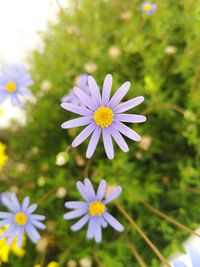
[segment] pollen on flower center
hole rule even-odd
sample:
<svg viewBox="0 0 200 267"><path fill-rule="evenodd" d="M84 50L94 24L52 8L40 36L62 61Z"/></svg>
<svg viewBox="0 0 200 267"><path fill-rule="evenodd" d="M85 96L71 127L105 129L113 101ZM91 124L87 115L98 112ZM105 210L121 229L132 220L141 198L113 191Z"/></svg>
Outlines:
<svg viewBox="0 0 200 267"><path fill-rule="evenodd" d="M16 83L12 81L11 81L7 83L5 88L7 92L12 93L16 91L17 87Z"/></svg>
<svg viewBox="0 0 200 267"><path fill-rule="evenodd" d="M98 201L97 201L90 203L89 207L89 211L90 215L95 216L99 216L103 214L105 210L105 205L102 203Z"/></svg>
<svg viewBox="0 0 200 267"><path fill-rule="evenodd" d="M144 6L144 10L147 12L151 11L152 7L152 5L151 4L147 4Z"/></svg>
<svg viewBox="0 0 200 267"><path fill-rule="evenodd" d="M113 118L114 115L112 110L111 109L107 107L102 106L100 107L95 111L94 116L94 120L96 123L98 125L103 128L106 127L110 126L112 124Z"/></svg>
<svg viewBox="0 0 200 267"><path fill-rule="evenodd" d="M15 220L16 224L19 224L17 225L21 226L25 225L28 219L26 214L22 212L18 212L15 216Z"/></svg>

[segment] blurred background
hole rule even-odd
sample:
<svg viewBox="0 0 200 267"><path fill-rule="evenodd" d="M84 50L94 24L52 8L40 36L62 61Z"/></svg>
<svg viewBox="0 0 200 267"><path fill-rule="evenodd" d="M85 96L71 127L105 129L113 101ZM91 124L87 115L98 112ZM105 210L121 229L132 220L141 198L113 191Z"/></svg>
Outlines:
<svg viewBox="0 0 200 267"><path fill-rule="evenodd" d="M9 0L0 2L0 66L4 67L12 63L25 64L34 82L30 89L35 97L30 102L26 101L24 107L13 107L8 99L0 105L0 142L6 146L5 152L8 159L0 171L1 192L8 191L16 192L21 201L25 195L30 195L31 201L39 202L39 213L47 215L47 231L43 234L41 242L35 246L27 240L22 254L11 250L7 261L3 260L1 253L5 246L0 240L0 263L4 266L87 267L98 266L114 267L163 266L160 261L137 232L130 225L116 207L111 205L110 210L125 226L126 232L119 235L111 229L106 229L103 234L103 241L99 246L85 239L86 228L76 234L70 231L71 222L64 221L62 216L66 211L63 203L68 200L81 200L75 188L76 181L81 180L86 176L90 177L96 186L103 177L109 182L110 189L119 184L124 189L119 202L149 237L165 258L170 260L183 252L183 244L193 243L199 249L199 239L177 227L148 208L148 204L193 230L198 229L200 220L200 184L199 180L200 166L200 122L199 118L200 96L200 2L196 0L184 1L155 1L156 9L150 13L142 8L144 1L134 0L76 0L41 0ZM91 162L85 159L86 143L75 149L71 149L70 144L81 129L62 130L60 126L62 122L75 117L70 113L60 109L60 101L63 96L69 93L76 84L79 77L83 73L92 74L101 88L106 73L112 73L114 80L113 92L128 79L133 84L125 100L141 95L145 96L145 103L132 112L148 116L147 123L132 127L143 137L140 143L134 143L129 140L130 152L125 154L115 147L115 160L108 161L100 144ZM182 256L189 266L192 266L188 256ZM143 259L143 266L138 259L136 253Z"/></svg>

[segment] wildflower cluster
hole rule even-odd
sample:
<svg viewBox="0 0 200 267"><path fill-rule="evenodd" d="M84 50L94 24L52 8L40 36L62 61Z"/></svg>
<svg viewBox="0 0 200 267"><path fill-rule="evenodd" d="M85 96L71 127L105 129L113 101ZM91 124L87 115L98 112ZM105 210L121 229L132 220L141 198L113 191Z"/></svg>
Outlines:
<svg viewBox="0 0 200 267"><path fill-rule="evenodd" d="M166 257L178 248L177 240L182 231L199 236L192 228L192 223L198 220L199 208L197 204L199 167L198 108L199 110L198 75L199 64L194 63L199 51L191 50L193 39L198 40L199 32L194 33L198 23L197 16L193 17L194 27L191 36L184 31L180 33L182 17L177 21L161 15L160 11L169 6L167 2L160 3L159 11L153 16L158 6L152 2L136 3L132 4L130 0L117 1L81 1L70 14L61 9L62 16L57 27L51 27L44 41L44 51L36 52L33 57L33 67L34 85L32 89L37 99L35 105L27 108L27 125L19 130L14 123L8 131L9 152L16 153L0 179L2 183L2 191L7 190L17 193L0 193L0 262L7 262L9 254L23 255L26 237L36 244L37 258L34 252L26 256L24 265L38 267L57 267L61 265L69 267L116 266L160 266L159 259L164 266L170 266ZM12 65L0 70L0 104L9 99L13 106L21 105L25 96L32 97L28 88L33 82L30 76L23 67ZM43 215L34 214L38 204L30 204L30 197L25 197L21 204L18 199L26 189L48 216L45 226ZM181 7L185 17L185 13L192 10L191 3L174 3L171 9L170 17ZM8 159L5 153L5 145L0 143L0 170ZM199 255L198 251L189 251L192 264L196 267ZM172 267L186 267L185 261L175 260ZM194 65L185 64L184 57L181 53L183 50ZM191 83L185 83L188 73L194 73L194 79L190 79ZM187 225L181 224L182 217L187 210ZM176 38L167 35L174 26ZM143 245L144 240L158 259L151 255L148 247ZM23 266L23 260L17 259L16 267ZM195 94L197 113L191 100ZM41 237L38 230L46 230L45 236ZM130 86L135 78L137 85L136 89ZM7 135L0 133L0 138L7 141ZM149 121L143 126L138 124L146 121L146 115ZM116 200L124 188L121 200ZM195 88L191 90L187 86L191 84ZM65 112L59 108L60 101ZM144 95L147 100L142 106ZM64 205L68 210L64 215ZM77 191L71 188L76 184ZM126 228L125 234L119 234ZM179 36L184 36L184 43ZM179 83L180 90L175 90ZM34 245L27 244L28 249ZM134 256L138 264L131 257Z"/></svg>

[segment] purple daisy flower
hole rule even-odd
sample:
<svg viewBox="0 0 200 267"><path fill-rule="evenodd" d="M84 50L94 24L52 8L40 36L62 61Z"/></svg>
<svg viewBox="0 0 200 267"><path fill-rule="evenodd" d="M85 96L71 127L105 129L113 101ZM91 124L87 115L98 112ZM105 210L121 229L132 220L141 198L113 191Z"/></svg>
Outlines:
<svg viewBox="0 0 200 267"><path fill-rule="evenodd" d="M112 77L109 73L105 78L101 97L100 92L96 82L92 76L88 76L88 82L91 96L86 95L80 88L75 88L74 92L77 96L84 106L79 106L68 103L62 103L61 107L67 110L83 116L83 117L70 120L63 123L61 127L65 129L88 125L73 141L72 146L76 147L86 140L92 134L87 150L86 155L87 158L91 158L95 150L101 135L102 134L105 151L109 159L114 159L114 151L112 137L118 145L124 152L128 152L129 149L127 144L121 134L135 141L140 141L141 137L134 131L130 128L126 126L123 122L130 123L140 123L146 120L146 116L131 114L125 114L124 112L140 104L144 99L143 95L122 103L120 103L130 88L131 82L125 82L110 99L110 95L112 86Z"/></svg>
<svg viewBox="0 0 200 267"><path fill-rule="evenodd" d="M22 103L19 97L21 96L32 97L32 96L31 92L27 90L27 87L33 84L33 80L32 82L30 75L27 72L25 66L10 65L10 66L2 68L0 72L0 105L7 97L11 99L10 100L13 106L18 106L22 105Z"/></svg>
<svg viewBox="0 0 200 267"><path fill-rule="evenodd" d="M69 103L77 105L82 105L82 103L79 99L74 92L74 90L71 91L71 92L63 97L62 96L61 102L64 103ZM83 90L87 95L91 95L88 84L88 75L86 74L81 74L80 76L80 80L77 85L77 87Z"/></svg>
<svg viewBox="0 0 200 267"><path fill-rule="evenodd" d="M105 199L103 199L105 194L107 184L105 180L101 180L96 194L93 187L93 186L90 180L86 178L83 183L79 181L76 185L78 190L84 199L84 202L76 201L65 202L65 207L71 209L75 209L69 212L64 215L64 219L68 220L77 218L83 216L80 220L71 227L71 231L77 231L81 229L88 222L87 238L92 239L94 238L97 243L101 242L102 238L102 228L107 228L108 224L116 230L116 231L121 232L125 229L124 228L107 210L106 205L107 204L115 199L120 195L121 191L121 187L117 186L112 192L107 195Z"/></svg>
<svg viewBox="0 0 200 267"><path fill-rule="evenodd" d="M192 265L190 266L195 267L199 267L200 265L200 252L194 247L190 246L188 249L188 251ZM174 267L186 267L189 265L187 265L183 262L179 260L175 260L172 262Z"/></svg>
<svg viewBox="0 0 200 267"><path fill-rule="evenodd" d="M29 205L30 200L29 197L25 197L21 206L15 194L13 192L11 198L6 204L4 201L4 205L12 212L0 212L0 227L5 227L3 226L9 225L9 227L0 235L0 239L8 238L7 239L7 245L8 245L12 244L13 240L17 237L17 244L19 248L22 246L23 237L26 232L27 235L33 243L36 243L42 238L36 229L37 228L44 230L45 226L41 221L45 220L45 216L33 214L33 212L37 209L37 205L35 204Z"/></svg>
<svg viewBox="0 0 200 267"><path fill-rule="evenodd" d="M141 10L147 14L147 15L151 15L156 11L157 7L157 5L149 2L144 2L141 6Z"/></svg>

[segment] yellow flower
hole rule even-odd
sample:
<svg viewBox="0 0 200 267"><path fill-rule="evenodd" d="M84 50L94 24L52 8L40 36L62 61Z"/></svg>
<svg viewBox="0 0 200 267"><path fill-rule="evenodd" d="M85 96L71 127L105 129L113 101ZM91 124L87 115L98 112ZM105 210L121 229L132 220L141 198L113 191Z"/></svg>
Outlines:
<svg viewBox="0 0 200 267"><path fill-rule="evenodd" d="M46 266L49 267L59 267L59 264L57 262L53 261L51 262Z"/></svg>
<svg viewBox="0 0 200 267"><path fill-rule="evenodd" d="M0 171L1 171L8 159L7 155L5 153L6 146L2 143L0 141Z"/></svg>
<svg viewBox="0 0 200 267"><path fill-rule="evenodd" d="M23 257L25 253L25 250L22 248L18 248L17 245L16 238L10 246L7 246L6 243L7 239L3 239L1 240L0 241L0 264L3 263L7 263L9 260L9 255L10 253L14 253L15 255L19 257ZM8 227L3 227L5 228L0 228L0 234L2 234L5 230ZM25 240L24 238L24 242L25 244Z"/></svg>

